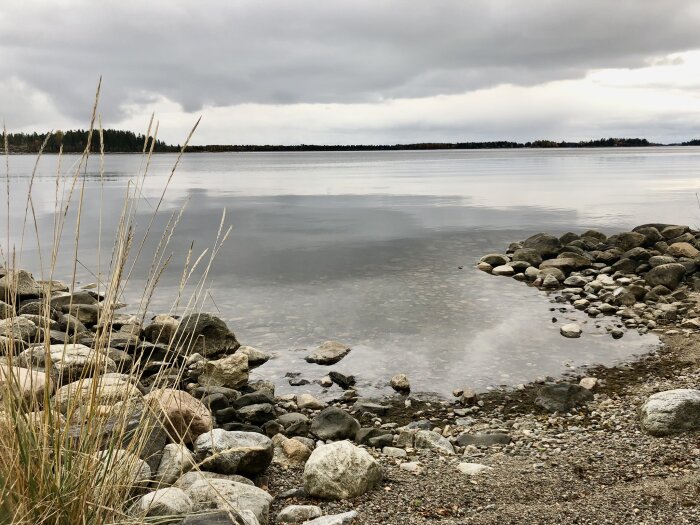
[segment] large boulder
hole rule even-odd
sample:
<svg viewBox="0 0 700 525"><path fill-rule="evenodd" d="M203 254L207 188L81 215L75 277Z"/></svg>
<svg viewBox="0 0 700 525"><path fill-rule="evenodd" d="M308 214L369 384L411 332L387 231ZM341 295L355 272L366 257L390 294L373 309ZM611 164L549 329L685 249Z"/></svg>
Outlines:
<svg viewBox="0 0 700 525"><path fill-rule="evenodd" d="M313 451L305 466L303 476L303 482L306 493L312 496L325 499L342 499L355 498L376 487L380 484L383 474L381 466L367 451L356 446L347 441L342 441L320 446Z"/></svg>
<svg viewBox="0 0 700 525"><path fill-rule="evenodd" d="M323 365L329 365L337 363L347 355L352 350L346 345L336 341L326 341L313 352L306 357L305 360L310 363L315 363Z"/></svg>
<svg viewBox="0 0 700 525"><path fill-rule="evenodd" d="M155 473L154 480L159 483L167 485L172 485L185 473L191 470L195 464L195 462L191 452L185 445L177 443L170 443L165 446L159 465Z"/></svg>
<svg viewBox="0 0 700 525"><path fill-rule="evenodd" d="M140 497L129 510L129 514L135 517L165 517L179 515L184 515L191 512L193 506L190 498L180 488L168 487L151 492Z"/></svg>
<svg viewBox="0 0 700 525"><path fill-rule="evenodd" d="M0 364L0 401L2 398L2 393L10 391L10 388L28 405L40 406L43 402L44 397L46 390L50 394L53 390L53 384L51 378L47 376L44 372L19 367Z"/></svg>
<svg viewBox="0 0 700 525"><path fill-rule="evenodd" d="M94 378L88 378L69 383L58 389L51 400L55 409L63 414L82 406L111 406L123 401L136 401L142 399L142 393L133 382L117 377L106 376Z"/></svg>
<svg viewBox="0 0 700 525"><path fill-rule="evenodd" d="M568 383L560 383L542 386L539 390L534 403L549 412L566 412L593 399L593 394L588 390L580 385Z"/></svg>
<svg viewBox="0 0 700 525"><path fill-rule="evenodd" d="M240 354L247 356L248 360L248 367L253 368L260 366L269 360L271 357L270 355L260 350L250 346L241 346L235 353Z"/></svg>
<svg viewBox="0 0 700 525"><path fill-rule="evenodd" d="M329 407L324 409L312 419L310 429L311 433L323 440L331 440L354 439L360 427L360 423L348 413L341 409L336 407Z"/></svg>
<svg viewBox="0 0 700 525"><path fill-rule="evenodd" d="M687 431L695 431L700 430L700 390L692 389L676 389L657 393L650 396L641 409L641 426L648 433L657 436L669 435Z"/></svg>
<svg viewBox="0 0 700 525"><path fill-rule="evenodd" d="M0 279L0 299L6 301L15 297L28 298L41 296L43 290L41 286L33 277L31 273L24 270L11 270Z"/></svg>
<svg viewBox="0 0 700 525"><path fill-rule="evenodd" d="M533 266L538 267L542 262L542 257L538 251L534 249L530 248L522 248L515 251L512 257L513 261L523 261L528 263Z"/></svg>
<svg viewBox="0 0 700 525"><path fill-rule="evenodd" d="M187 444L193 442L201 435L210 431L213 426L213 420L210 411L203 403L184 391L167 388L153 390L144 397L144 401L159 417L175 442L181 441Z"/></svg>
<svg viewBox="0 0 700 525"><path fill-rule="evenodd" d="M255 475L264 471L272 461L273 453L273 444L269 438L256 432L228 431L221 429L215 429L199 436L194 443L194 449L195 459L201 464L201 468L225 474L232 474Z"/></svg>
<svg viewBox="0 0 700 525"><path fill-rule="evenodd" d="M143 336L146 341L155 344L162 343L167 345L174 338L179 326L180 322L172 316L166 315L155 315L152 319L150 324L143 329Z"/></svg>
<svg viewBox="0 0 700 525"><path fill-rule="evenodd" d="M180 350L187 354L198 353L204 357L208 357L235 352L240 346L233 332L229 329L224 321L213 315L206 313L186 315L180 322L174 338L175 343Z"/></svg>
<svg viewBox="0 0 700 525"><path fill-rule="evenodd" d="M623 232L615 235L616 241L616 246L617 246L624 251L627 251L637 247L642 246L646 242L646 238L643 234L636 232Z"/></svg>
<svg viewBox="0 0 700 525"><path fill-rule="evenodd" d="M23 317L14 317L0 320L0 336L30 343L32 342L36 342L38 334L38 330L35 324L31 321Z"/></svg>
<svg viewBox="0 0 700 525"><path fill-rule="evenodd" d="M672 290L676 289L681 283L686 272L685 266L679 263L669 263L667 264L663 264L653 267L645 276L645 280L651 287L661 285Z"/></svg>
<svg viewBox="0 0 700 525"><path fill-rule="evenodd" d="M561 241L556 237L546 233L538 233L526 239L523 243L523 248L528 248L533 250L539 254L542 259L556 256L561 248Z"/></svg>
<svg viewBox="0 0 700 525"><path fill-rule="evenodd" d="M223 479L246 484L253 486L255 485L251 480L243 476L234 474L233 475L223 474L209 471L193 470L181 476L173 485L185 491L197 481L215 479Z"/></svg>
<svg viewBox="0 0 700 525"><path fill-rule="evenodd" d="M675 257L683 257L694 258L700 255L700 251L696 249L693 245L687 242L678 242L671 245L666 252L667 255Z"/></svg>
<svg viewBox="0 0 700 525"><path fill-rule="evenodd" d="M259 488L250 485L222 479L210 479L195 482L185 492L193 502L193 510L200 511L215 508L234 512L251 511L260 524L264 525L268 524L269 507L273 499L271 495Z"/></svg>
<svg viewBox="0 0 700 525"><path fill-rule="evenodd" d="M233 389L238 389L246 384L249 378L249 373L248 358L246 354L235 352L237 353L216 360L205 362L198 380L201 385L225 387Z"/></svg>
<svg viewBox="0 0 700 525"><path fill-rule="evenodd" d="M84 378L117 371L117 364L105 354L82 344L55 344L49 346L48 350L43 346L37 346L27 349L18 356L18 360L23 366L40 368L49 370L53 378L59 383L66 384Z"/></svg>

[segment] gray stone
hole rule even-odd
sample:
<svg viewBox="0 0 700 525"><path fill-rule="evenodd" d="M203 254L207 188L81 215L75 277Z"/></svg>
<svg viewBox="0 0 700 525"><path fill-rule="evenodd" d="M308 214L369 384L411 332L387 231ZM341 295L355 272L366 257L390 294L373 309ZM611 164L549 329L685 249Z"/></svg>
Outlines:
<svg viewBox="0 0 700 525"><path fill-rule="evenodd" d="M582 335L582 331L579 325L575 323L569 323L560 327L560 331L561 335L567 338L578 338Z"/></svg>
<svg viewBox="0 0 700 525"><path fill-rule="evenodd" d="M357 497L378 486L382 480L383 474L380 464L366 451L346 441L342 441L318 447L314 450L305 466L303 476L304 488L309 495L325 499L345 499Z"/></svg>
<svg viewBox="0 0 700 525"><path fill-rule="evenodd" d="M214 315L206 313L198 313L185 316L179 323L174 339L177 348L188 354L196 352L205 357L234 353L240 346L234 333L229 329L224 321Z"/></svg>
<svg viewBox="0 0 700 525"><path fill-rule="evenodd" d="M198 511L210 509L213 507L221 510L242 511L251 511L260 524L264 525L268 524L269 506L273 499L271 495L259 488L238 482L220 479L198 480L185 491L192 501L193 505L193 510Z"/></svg>
<svg viewBox="0 0 700 525"><path fill-rule="evenodd" d="M280 511L277 516L277 523L286 523L299 524L322 516L322 511L320 507L313 505L289 505Z"/></svg>
<svg viewBox="0 0 700 525"><path fill-rule="evenodd" d="M674 434L686 431L695 431L700 430L700 390L692 389L676 389L657 393L650 396L641 409L641 426L648 433L657 436L662 436Z"/></svg>
<svg viewBox="0 0 700 525"><path fill-rule="evenodd" d="M155 481L167 485L172 485L184 474L193 468L195 462L191 452L185 445L176 443L171 443L165 446L161 460L155 474Z"/></svg>
<svg viewBox="0 0 700 525"><path fill-rule="evenodd" d="M327 341L322 344L313 352L309 355L305 357L306 362L315 363L323 365L329 365L337 363L345 357L351 350L347 345L336 341Z"/></svg>
<svg viewBox="0 0 700 525"><path fill-rule="evenodd" d="M479 447L488 447L496 445L502 446L511 443L511 437L507 434L499 432L495 432L493 433L460 434L457 438L456 443L460 446L464 446L473 445Z"/></svg>
<svg viewBox="0 0 700 525"><path fill-rule="evenodd" d="M532 249L538 253L543 258L557 255L561 247L561 244L558 238L552 235L545 233L539 233L530 237L523 242L523 247Z"/></svg>
<svg viewBox="0 0 700 525"><path fill-rule="evenodd" d="M493 267L504 265L509 262L509 258L505 255L501 254L487 254L480 259L480 262L485 263Z"/></svg>
<svg viewBox="0 0 700 525"><path fill-rule="evenodd" d="M183 515L191 512L193 505L191 499L180 488L169 487L157 490L144 495L132 506L129 512L132 515L138 517L163 517L179 515ZM175 518L169 523L175 523L179 522L179 518ZM164 523L162 520L158 523Z"/></svg>
<svg viewBox="0 0 700 525"><path fill-rule="evenodd" d="M681 283L686 272L686 268L682 264L676 263L671 263L667 264L662 264L652 268L645 276L645 279L648 284L652 286L662 285L671 290L675 290L679 285Z"/></svg>
<svg viewBox="0 0 700 525"><path fill-rule="evenodd" d="M414 444L415 448L429 449L443 454L452 455L455 453L453 445L445 438L436 432L428 430L420 430L415 433Z"/></svg>
<svg viewBox="0 0 700 525"><path fill-rule="evenodd" d="M354 520L358 514L355 510L343 513L332 515L323 516L310 521L305 522L303 525L350 525Z"/></svg>
<svg viewBox="0 0 700 525"><path fill-rule="evenodd" d="M340 408L332 407L328 407L323 410L313 418L311 422L310 431L320 439L328 440L354 439L360 427L359 422L349 414Z"/></svg>
<svg viewBox="0 0 700 525"><path fill-rule="evenodd" d="M272 461L273 453L273 443L267 436L253 432L229 431L221 429L215 429L211 431L200 435L194 443L194 457L201 464L201 468L225 474L234 474L253 475L258 474L266 469Z"/></svg>
<svg viewBox="0 0 700 525"><path fill-rule="evenodd" d="M593 394L582 386L569 383L560 383L542 386L539 390L535 400L535 404L550 412L566 412L593 399Z"/></svg>
<svg viewBox="0 0 700 525"><path fill-rule="evenodd" d="M240 388L248 382L249 374L248 357L244 354L236 353L223 358L204 363L201 374L199 376L199 383L205 386L219 386L234 389Z"/></svg>

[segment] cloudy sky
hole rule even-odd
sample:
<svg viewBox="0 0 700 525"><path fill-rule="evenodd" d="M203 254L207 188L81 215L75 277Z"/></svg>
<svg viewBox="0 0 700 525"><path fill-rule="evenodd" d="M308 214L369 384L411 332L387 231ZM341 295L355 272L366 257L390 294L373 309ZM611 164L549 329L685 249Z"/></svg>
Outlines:
<svg viewBox="0 0 700 525"><path fill-rule="evenodd" d="M194 143L318 144L394 143L428 141L586 139L608 136L641 136L664 142L700 137L700 3L693 0L529 0L438 0L427 2L376 0L255 0L176 2L171 0L37 1L0 0L0 116L11 131L62 129L87 126L97 79L104 76L100 110L105 126L144 130L152 111L161 122L161 139L180 143L199 114L204 117Z"/></svg>

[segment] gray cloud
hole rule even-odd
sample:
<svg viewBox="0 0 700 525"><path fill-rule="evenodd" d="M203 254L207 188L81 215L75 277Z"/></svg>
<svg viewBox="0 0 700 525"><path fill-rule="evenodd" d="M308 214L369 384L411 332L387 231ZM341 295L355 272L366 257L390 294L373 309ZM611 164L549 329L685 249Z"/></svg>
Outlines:
<svg viewBox="0 0 700 525"><path fill-rule="evenodd" d="M164 1L5 3L0 18L0 57L5 75L47 95L61 112L75 119L86 120L98 75L104 74L103 108L108 119L120 119L122 104L144 102L159 94L181 104L186 111L198 110L204 105L226 106L244 103L282 104L299 103L353 103L457 93L503 84L534 85L553 80L582 77L590 69L614 67L635 68L678 51L700 48L700 10L693 0L625 1L506 0L415 2L353 0L349 2L265 0L231 1L201 1L182 4ZM0 98L0 114L9 113L8 100Z"/></svg>

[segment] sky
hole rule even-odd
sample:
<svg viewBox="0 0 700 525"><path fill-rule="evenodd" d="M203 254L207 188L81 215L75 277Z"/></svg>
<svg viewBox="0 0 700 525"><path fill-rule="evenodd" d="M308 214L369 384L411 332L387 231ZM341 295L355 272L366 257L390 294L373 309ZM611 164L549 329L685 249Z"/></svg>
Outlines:
<svg viewBox="0 0 700 525"><path fill-rule="evenodd" d="M85 128L88 124L99 76L103 79L99 110L104 126L145 132L152 112L159 121L159 139L181 144L199 115L203 118L192 142L196 144L363 144L505 140L584 140L603 137L642 137L665 143L700 138L700 3L695 0L526 0L436 0L428 2L377 0L251 0L179 2L167 1L0 0L0 116L9 132Z"/></svg>

